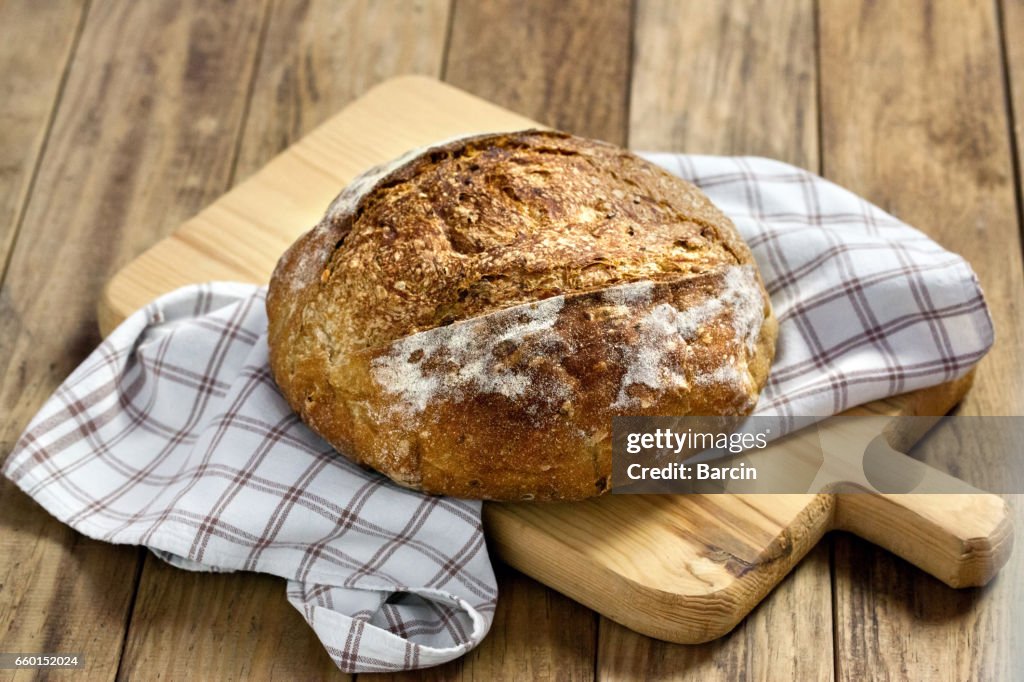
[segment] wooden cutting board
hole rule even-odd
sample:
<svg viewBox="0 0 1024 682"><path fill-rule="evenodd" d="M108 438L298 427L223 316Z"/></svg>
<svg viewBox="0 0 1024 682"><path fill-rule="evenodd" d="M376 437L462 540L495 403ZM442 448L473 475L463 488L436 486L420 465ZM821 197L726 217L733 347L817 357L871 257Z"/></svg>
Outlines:
<svg viewBox="0 0 1024 682"><path fill-rule="evenodd" d="M986 584L1008 557L1013 538L1004 502L996 496L978 493L959 495L794 494L772 495L607 496L579 504L485 504L484 517L492 552L511 565L630 628L670 642L697 643L719 637L734 627L830 529L849 530L898 554L953 587ZM379 85L297 143L121 270L109 283L99 304L99 320L104 335L129 314L155 297L183 285L212 279L265 283L280 254L303 232L315 224L338 191L361 171L412 148L460 134L536 127L530 120L426 77L401 77ZM895 416L944 414L960 400L971 383L969 378L865 406L850 412ZM905 448L921 436L919 420L900 433Z"/></svg>

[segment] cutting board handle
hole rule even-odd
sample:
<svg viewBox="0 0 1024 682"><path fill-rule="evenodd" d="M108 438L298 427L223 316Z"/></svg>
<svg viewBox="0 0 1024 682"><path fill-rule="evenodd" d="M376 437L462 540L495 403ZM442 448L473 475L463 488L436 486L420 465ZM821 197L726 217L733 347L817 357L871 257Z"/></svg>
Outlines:
<svg viewBox="0 0 1024 682"><path fill-rule="evenodd" d="M1008 558L1012 548L1012 521L1005 501L998 496L980 492L964 494L881 494L864 492L836 494L833 522L834 528L851 532L898 555L952 587L982 586L989 582Z"/></svg>

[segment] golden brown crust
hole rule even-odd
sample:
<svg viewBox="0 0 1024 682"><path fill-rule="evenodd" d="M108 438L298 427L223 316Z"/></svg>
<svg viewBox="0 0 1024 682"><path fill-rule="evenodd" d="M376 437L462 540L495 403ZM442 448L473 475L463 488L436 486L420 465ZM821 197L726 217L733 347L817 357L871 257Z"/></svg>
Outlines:
<svg viewBox="0 0 1024 682"><path fill-rule="evenodd" d="M618 414L745 414L753 408L774 354L775 321L750 252L729 221L697 189L622 149L560 133L526 131L468 138L425 151L353 184L333 203L322 223L295 243L278 263L267 298L271 369L286 398L312 428L347 455L407 485L430 492L490 499L579 499L604 492L609 485L611 416Z"/></svg>

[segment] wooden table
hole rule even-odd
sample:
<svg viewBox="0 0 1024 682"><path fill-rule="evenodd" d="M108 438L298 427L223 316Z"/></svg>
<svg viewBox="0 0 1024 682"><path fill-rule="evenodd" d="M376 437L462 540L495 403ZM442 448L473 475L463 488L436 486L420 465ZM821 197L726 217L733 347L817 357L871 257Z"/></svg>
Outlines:
<svg viewBox="0 0 1024 682"><path fill-rule="evenodd" d="M392 75L413 72L433 75L547 124L643 149L768 155L820 172L921 228L972 262L985 288L998 331L997 346L981 365L963 414L1024 414L1019 358L1024 357L1021 187L1024 134L1024 1L820 0L685 2L394 0L353 1L139 2L14 0L0 4L0 455L5 457L30 417L72 368L99 342L94 309L101 286L119 267L367 88ZM1022 679L1024 643L1019 614L1024 602L1024 552L1019 551L989 588L956 592L865 542L838 535L820 546L732 635L703 646L670 645L638 636L509 569L498 568L501 598L494 626L484 645L452 664L429 671L428 677L496 679L737 679ZM0 487L0 652L85 652L91 679L342 678L286 598L280 580L258 575L198 575L170 568L140 549L95 543L60 525L5 480ZM966 453L953 453L964 470L983 467ZM1013 501L1022 528L1024 498Z"/></svg>

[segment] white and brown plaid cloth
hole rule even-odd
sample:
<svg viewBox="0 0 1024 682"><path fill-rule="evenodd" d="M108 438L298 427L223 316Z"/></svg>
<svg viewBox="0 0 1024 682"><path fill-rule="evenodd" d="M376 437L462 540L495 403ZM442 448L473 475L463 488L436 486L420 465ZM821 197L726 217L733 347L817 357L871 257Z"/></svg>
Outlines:
<svg viewBox="0 0 1024 682"><path fill-rule="evenodd" d="M146 545L163 559L189 570L260 571L287 578L287 598L305 617L339 667L349 672L421 668L455 658L481 642L492 622L497 592L481 528L479 502L421 496L349 463L300 423L279 394L268 372L263 288L236 284L202 284L169 293L131 316L69 377L28 426L5 465L4 473L53 515L88 536L111 542ZM951 380L967 371L990 347L994 333L976 278L967 263L923 235L841 188L797 168L765 159L652 154L647 157L701 186L734 221L755 252L781 324L777 358L757 413L780 416L825 416L874 399Z"/></svg>

